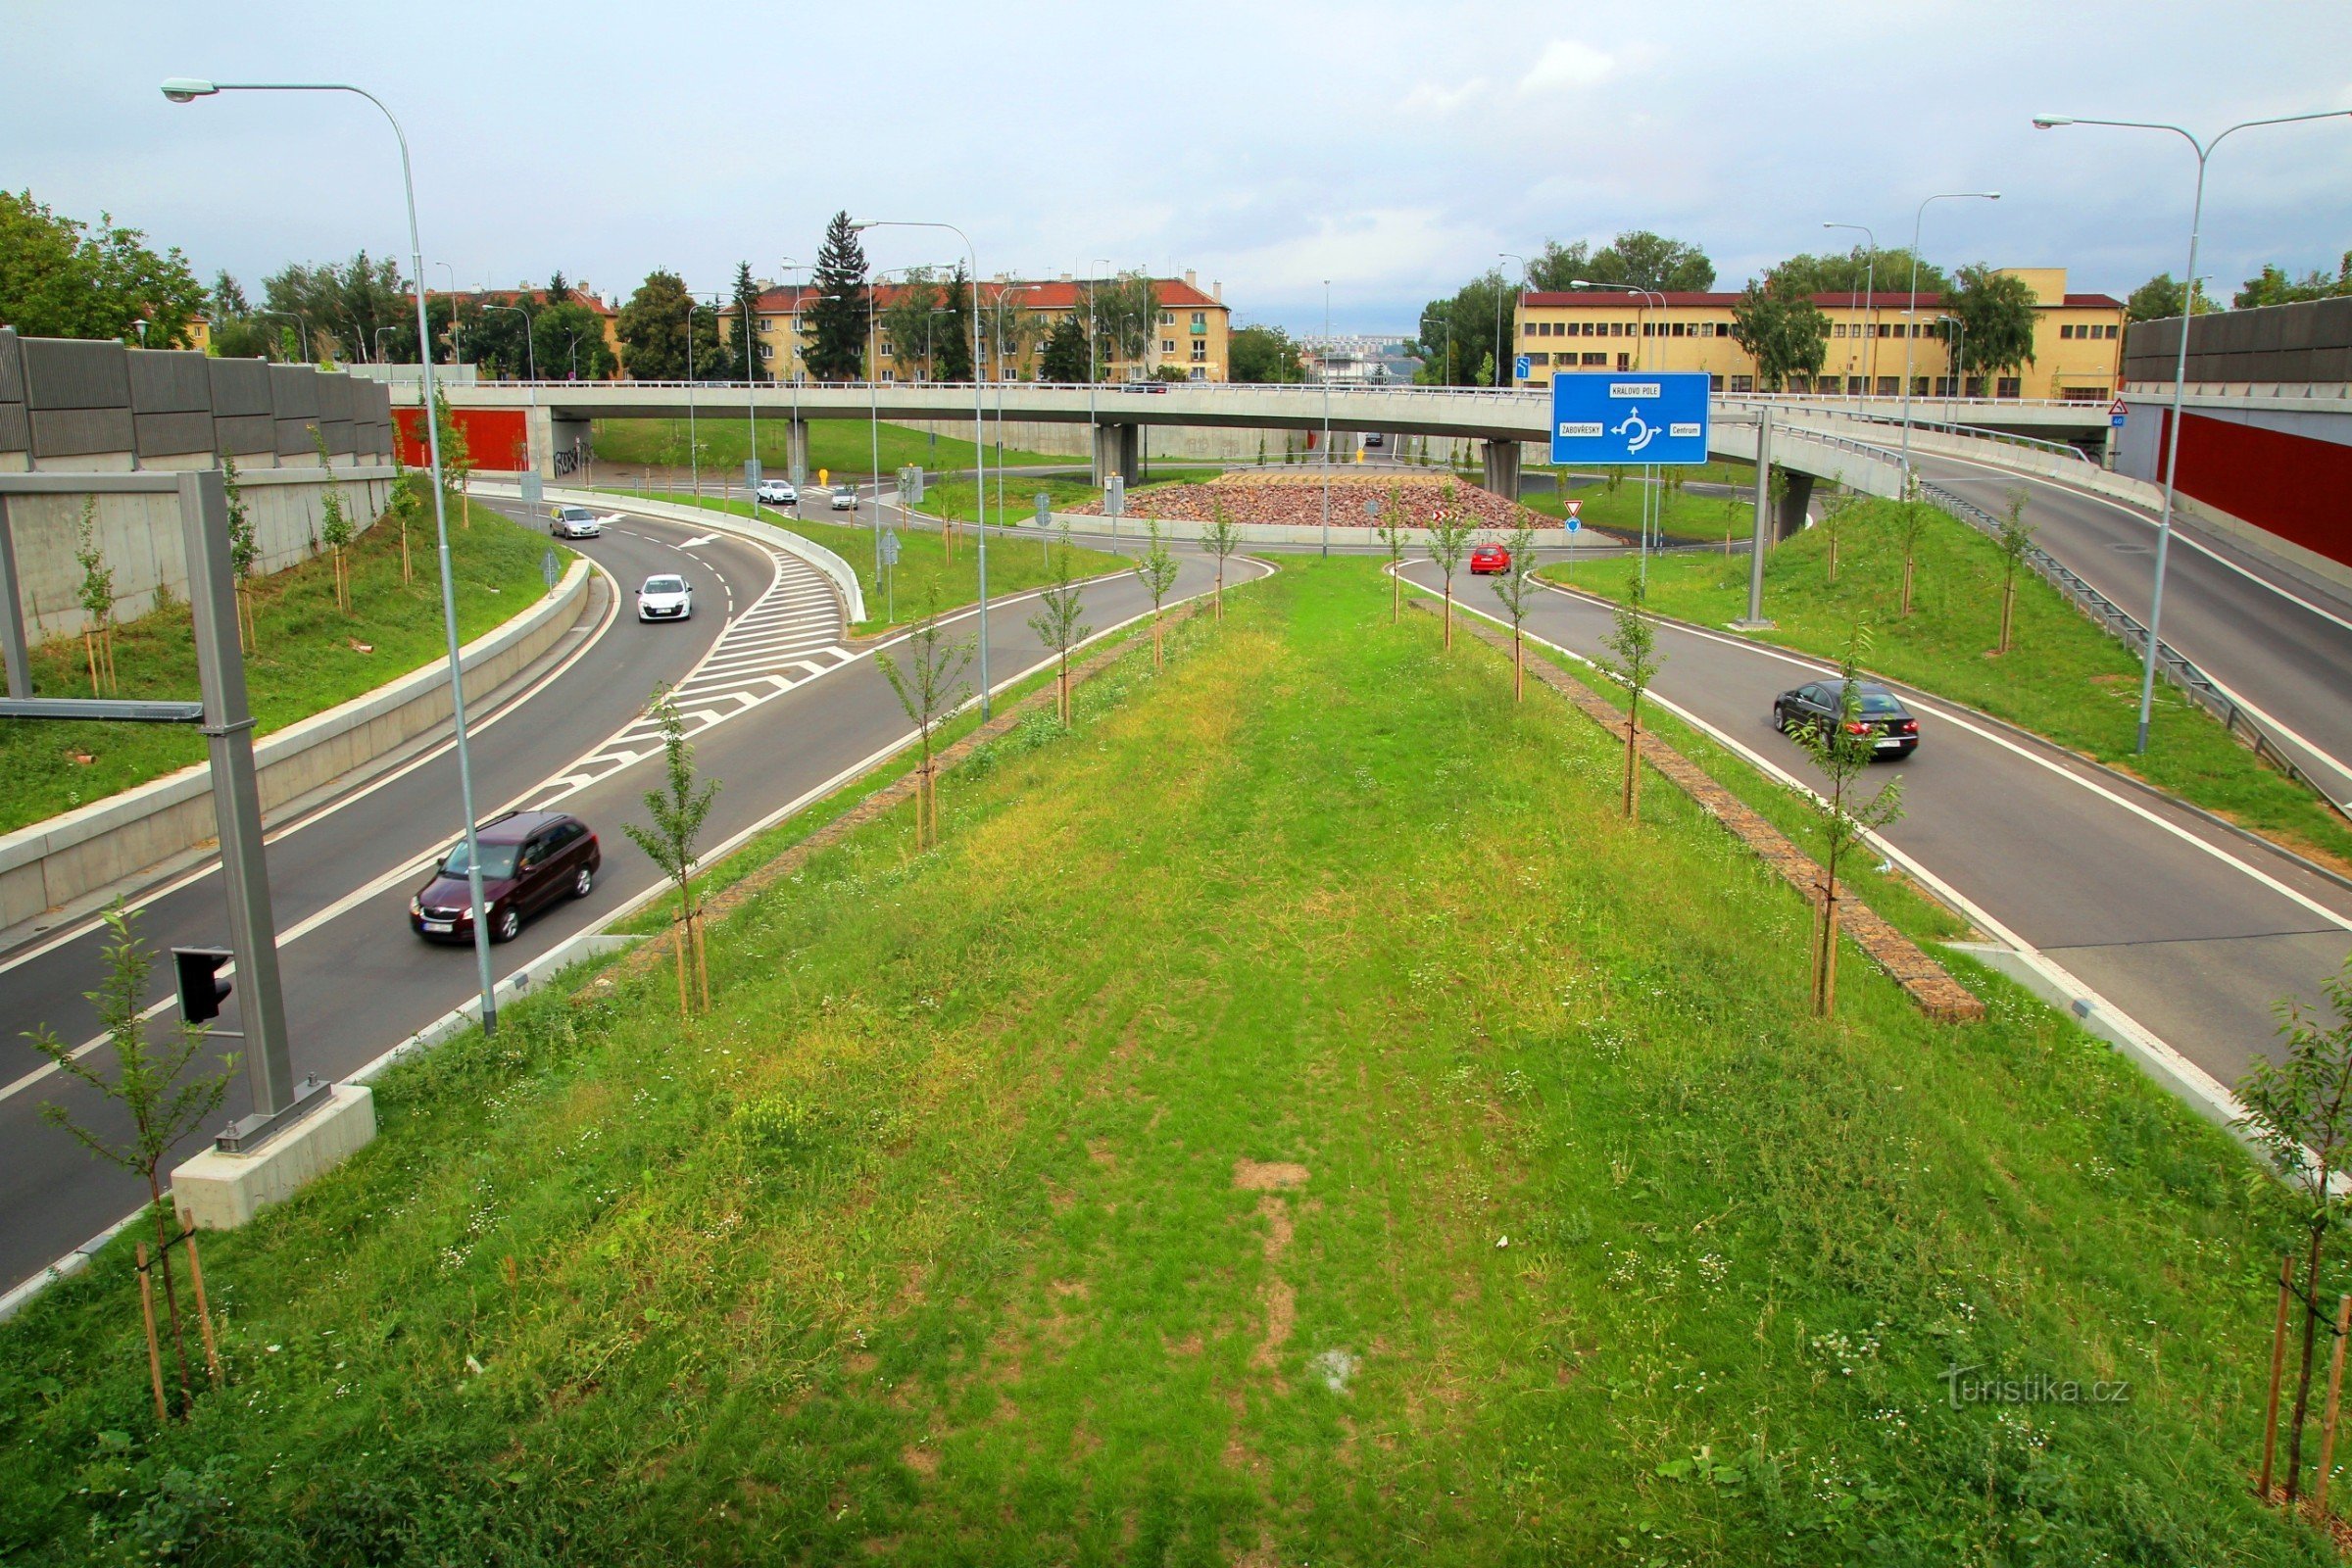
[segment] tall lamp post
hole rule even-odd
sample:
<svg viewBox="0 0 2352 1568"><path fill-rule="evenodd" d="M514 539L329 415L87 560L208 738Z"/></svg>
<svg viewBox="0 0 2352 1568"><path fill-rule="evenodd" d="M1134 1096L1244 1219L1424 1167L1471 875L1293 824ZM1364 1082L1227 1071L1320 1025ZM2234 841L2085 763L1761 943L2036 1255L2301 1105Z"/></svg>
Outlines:
<svg viewBox="0 0 2352 1568"><path fill-rule="evenodd" d="M532 385L531 401L535 407L537 402L536 389L537 379L535 368L535 345L532 338L532 318L527 309L517 305L502 305L485 302L484 311L507 311L522 315L525 322L526 363Z"/></svg>
<svg viewBox="0 0 2352 1568"><path fill-rule="evenodd" d="M1505 347L1502 330L1502 290L1498 285L1496 302L1497 321L1495 337L1495 368L1492 385L1498 389L1503 386L1506 373L1506 364L1515 363L1515 354L1507 359L1503 352ZM1519 260L1522 270L1522 290L1526 284L1529 264L1525 258L1514 253L1497 253L1498 259ZM1511 383L1515 387L1517 379L1515 373L1510 376ZM1516 339L1510 345L1515 351Z"/></svg>
<svg viewBox="0 0 2352 1568"><path fill-rule="evenodd" d="M452 265L445 261L436 264L449 274L449 297L451 301L451 330L453 350L453 367L463 367L462 342L458 318L459 296Z"/></svg>
<svg viewBox="0 0 2352 1568"><path fill-rule="evenodd" d="M1868 335L1869 346L1864 352L1862 376L1866 395L1875 392L1875 330L1871 330L1871 318L1875 314L1875 265L1877 246L1874 232L1869 226L1857 223L1824 220L1824 228L1853 229L1864 233L1869 244L1864 299L1862 327Z"/></svg>
<svg viewBox="0 0 2352 1568"><path fill-rule="evenodd" d="M2172 132L2189 143L2197 162L2180 341L2177 352L2153 584L2134 751L2145 755L2150 729L2153 688L2160 642L2159 630L2176 491L2175 483L2180 434L2189 332L2193 320L2197 284L2196 262L2201 226L2202 192L2210 157L2225 138L2245 128L2352 117L2352 111L2337 110L2249 121L2230 125L2202 142L2184 127L2168 123L2038 115L2032 122L2036 130L2079 124Z"/></svg>
<svg viewBox="0 0 2352 1568"><path fill-rule="evenodd" d="M1940 314L1936 319L1938 324L1947 324L1953 329L1954 351L1952 356L1951 392L1955 400L1963 394L1964 382L1965 320L1951 314Z"/></svg>
<svg viewBox="0 0 2352 1568"><path fill-rule="evenodd" d="M985 495L985 411L982 386L978 371L981 349L977 292L981 275L975 249L968 235L956 224L931 220L858 220L852 222L854 232L885 226L935 228L954 232L966 246L973 296L973 382L975 428L974 451L975 498ZM987 555L988 527L984 505L975 507L978 517L976 560L979 613L978 651L983 719L991 717L992 704L989 663Z"/></svg>
<svg viewBox="0 0 2352 1568"><path fill-rule="evenodd" d="M1330 387L1332 348L1330 313L1330 278L1323 279L1325 309L1318 379L1321 383L1323 414L1323 468L1321 538L1320 555L1327 560L1329 552L1329 535L1331 466L1332 461L1331 440Z"/></svg>
<svg viewBox="0 0 2352 1568"><path fill-rule="evenodd" d="M801 372L795 368L801 351L800 316L807 285L805 281L794 289L791 339L786 345L782 369L791 389L791 425L787 441L787 463L788 476L795 488L797 513L797 493L804 476L794 466L794 443L805 439L798 399ZM779 270L784 272L801 271L806 279L810 268L788 257L779 260Z"/></svg>
<svg viewBox="0 0 2352 1568"><path fill-rule="evenodd" d="M869 345L866 382L869 388L869 434L873 486L871 524L870 530L874 549L874 573L878 582L882 571L880 537L880 490L878 429L879 356L878 351L878 285L883 277L894 272L904 274L913 268L876 270L866 288L869 322Z"/></svg>
<svg viewBox="0 0 2352 1568"><path fill-rule="evenodd" d="M218 83L202 79L174 77L161 84L165 97L177 104L226 91L348 92L363 97L379 110L393 128L400 149L416 289L423 408L433 497L444 625L452 699L454 735L465 827L469 906L484 1032L496 1033L496 1004L476 830L453 577L446 523L443 474L423 281L424 269L416 220L413 174L405 132L386 105L366 89L338 83Z"/></svg>
<svg viewBox="0 0 2352 1568"><path fill-rule="evenodd" d="M1916 211L1909 292L1905 320L1905 356L1902 392L1902 431L1901 464L1903 477L1907 486L1912 474L1910 452L1913 355L1917 329L1917 280L1925 207L1937 200L1966 199L1999 200L2000 192L1935 193L1923 199Z"/></svg>

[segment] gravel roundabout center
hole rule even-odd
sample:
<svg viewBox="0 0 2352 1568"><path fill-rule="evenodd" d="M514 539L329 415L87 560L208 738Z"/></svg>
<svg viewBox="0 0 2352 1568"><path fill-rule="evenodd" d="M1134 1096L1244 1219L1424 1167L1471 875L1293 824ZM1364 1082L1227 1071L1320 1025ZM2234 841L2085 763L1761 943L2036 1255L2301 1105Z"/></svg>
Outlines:
<svg viewBox="0 0 2352 1568"><path fill-rule="evenodd" d="M1523 521L1535 528L1560 528L1563 524L1454 477L1430 473L1334 473L1329 477L1331 525L1366 528L1396 517L1399 508L1407 526L1426 527L1442 513L1470 515L1479 525L1507 529ZM1323 521L1323 474L1241 470L1201 483L1152 485L1128 493L1124 514L1143 518L1209 522L1219 507L1230 520L1241 524L1316 525ZM1367 510L1366 503L1378 499L1382 513L1377 518ZM1099 504L1073 510L1100 514Z"/></svg>

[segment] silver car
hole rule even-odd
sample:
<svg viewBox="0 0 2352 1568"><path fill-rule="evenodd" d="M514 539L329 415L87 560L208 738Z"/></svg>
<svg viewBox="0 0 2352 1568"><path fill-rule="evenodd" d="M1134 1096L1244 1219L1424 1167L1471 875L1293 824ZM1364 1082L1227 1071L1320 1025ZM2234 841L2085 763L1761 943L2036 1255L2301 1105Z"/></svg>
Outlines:
<svg viewBox="0 0 2352 1568"><path fill-rule="evenodd" d="M853 486L846 485L833 488L830 496L829 509L835 511L854 511L858 504L857 492Z"/></svg>
<svg viewBox="0 0 2352 1568"><path fill-rule="evenodd" d="M585 508L577 506L562 506L555 509L551 516L550 531L557 538L592 538L601 536L605 520Z"/></svg>

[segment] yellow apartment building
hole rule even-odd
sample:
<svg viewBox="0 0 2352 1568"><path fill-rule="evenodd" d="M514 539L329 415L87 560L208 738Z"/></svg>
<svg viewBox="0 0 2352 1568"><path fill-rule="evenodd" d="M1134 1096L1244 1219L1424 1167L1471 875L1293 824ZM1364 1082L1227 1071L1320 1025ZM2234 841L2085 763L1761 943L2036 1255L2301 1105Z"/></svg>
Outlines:
<svg viewBox="0 0 2352 1568"><path fill-rule="evenodd" d="M1906 291L1821 293L1812 298L1830 323L1823 368L1817 374L1792 376L1787 390L1838 396L1900 397L1906 345L1911 351L1912 395L2106 402L2119 388L2125 305L2109 295L2068 293L2064 268L2002 269L2025 280L2034 293L2036 319L2033 361L2019 371L1988 379L1966 365L1967 345L1943 340L1941 295L1919 294L1914 312ZM1647 369L1704 371L1717 392L1737 394L1759 390L1754 361L1732 334L1738 293L1671 293L1646 299L1611 291L1522 292L1515 313L1514 350L1528 362L1518 386L1546 387L1557 369ZM1967 385L1955 388L1955 354Z"/></svg>
<svg viewBox="0 0 2352 1568"><path fill-rule="evenodd" d="M1110 380L1152 379L1165 367L1175 367L1191 380L1228 380L1231 315L1216 284L1204 292L1190 270L1180 279L1154 279L1158 320L1142 357L1111 356L1105 374ZM988 379L1034 380L1045 339L1060 319L1083 313L1089 283L1067 276L1050 280L990 279L979 284L978 300L985 317L992 319L1001 312L1025 323L1017 335L1018 349L982 369ZM807 313L816 296L814 288L791 285L763 288L757 301L756 340L762 368L777 380L807 376L803 354L813 333ZM921 378L921 352L903 357L884 324L875 334L876 379L887 382ZM885 283L872 289L876 308L885 312L903 296L900 285ZM722 341L732 341L735 306L729 301L719 309Z"/></svg>

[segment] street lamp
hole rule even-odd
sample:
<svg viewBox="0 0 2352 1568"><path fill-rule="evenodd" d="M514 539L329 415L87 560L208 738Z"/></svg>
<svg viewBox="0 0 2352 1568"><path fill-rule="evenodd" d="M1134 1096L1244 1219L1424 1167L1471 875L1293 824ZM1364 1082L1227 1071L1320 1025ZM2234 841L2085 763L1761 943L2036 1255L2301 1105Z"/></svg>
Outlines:
<svg viewBox="0 0 2352 1568"><path fill-rule="evenodd" d="M462 367L464 363L462 355L462 338L458 320L459 297L452 265L444 261L435 264L449 273L449 297L451 301L451 330L453 350L453 367Z"/></svg>
<svg viewBox="0 0 2352 1568"><path fill-rule="evenodd" d="M1912 475L1910 453L1912 376L1914 345L1916 337L1917 278L1925 207L1936 200L1959 199L1999 200L1999 192L1935 193L1923 199L1915 214L1914 241L1911 250L1911 275L1906 317L1906 345L1902 391L1902 433L1901 466L1906 487Z"/></svg>
<svg viewBox="0 0 2352 1568"><path fill-rule="evenodd" d="M531 402L536 407L537 399L536 391L535 349L532 331L532 320L529 311L518 305L501 305L494 303L484 303L484 311L506 311L522 315L525 322L526 367L532 383Z"/></svg>
<svg viewBox="0 0 2352 1568"><path fill-rule="evenodd" d="M1871 330L1871 318L1875 314L1875 264L1877 245L1874 232L1869 226L1856 223L1824 220L1823 227L1852 229L1864 232L1869 243L1862 324L1869 336L1869 346L1865 351L1863 362L1863 378L1866 395L1875 393L1875 330Z"/></svg>
<svg viewBox="0 0 2352 1568"><path fill-rule="evenodd" d="M1326 278L1323 282L1325 304L1320 373L1323 413L1323 469L1321 538L1320 555L1327 559L1329 552L1329 534L1331 465L1330 365L1331 357L1330 279Z"/></svg>
<svg viewBox="0 0 2352 1568"><path fill-rule="evenodd" d="M1496 303L1495 364L1492 386L1498 389L1503 385L1505 360L1502 330L1502 292L1498 280ZM1498 259L1519 260L1522 268L1522 288L1526 283L1529 265L1524 257L1508 252L1497 253ZM1515 372L1510 378L1515 387L1517 378ZM1515 338L1510 346L1515 350L1516 342Z"/></svg>
<svg viewBox="0 0 2352 1568"><path fill-rule="evenodd" d="M986 555L988 530L984 505L975 507L978 517L976 562L979 608L979 654L982 714L985 721L992 712L989 662L987 562ZM973 316L973 384L975 419L974 473L976 500L985 494L984 455L985 417L982 387L977 371L980 354L979 317L975 292ZM949 230L964 242L970 263L969 276L976 291L981 275L975 249L967 234L955 224L931 220L853 220L852 229L858 232L882 226L921 227Z"/></svg>
<svg viewBox="0 0 2352 1568"><path fill-rule="evenodd" d="M385 332L399 329L395 325L376 326L372 334L373 360L379 364L387 363L384 358L381 339Z"/></svg>
<svg viewBox="0 0 2352 1568"><path fill-rule="evenodd" d="M167 79L161 86L166 98L177 104L224 91L348 92L363 97L378 109L393 128L401 155L420 347L422 407L432 486L444 625L452 701L455 756L458 763L467 863L468 896L484 1032L495 1034L496 1012L474 809L452 565L447 535L442 465L423 279L424 273L409 150L404 130L383 101L362 88L338 83L221 83L178 77Z"/></svg>
<svg viewBox="0 0 2352 1568"><path fill-rule="evenodd" d="M994 312L996 322L992 350L996 356L997 422L996 448L998 459L997 484L1000 523L1004 519L1004 389L1005 367L1005 306L1011 291L1001 284L997 291ZM979 283L975 280L974 302L977 309Z"/></svg>
<svg viewBox="0 0 2352 1568"><path fill-rule="evenodd" d="M2037 115L2032 122L2036 130L2078 124L2169 131L2188 141L2197 161L2180 332L2177 355L2154 573L2134 752L2144 755L2148 744L2162 605L2176 489L2175 483L2180 433L2189 331L2194 318L2197 282L2196 262L2201 226L2202 193L2210 156L2225 138L2243 128L2352 117L2352 111L2336 110L2250 121L2230 125L2202 143L2184 127L2169 123Z"/></svg>
<svg viewBox="0 0 2352 1568"><path fill-rule="evenodd" d="M1952 358L1951 392L1955 400L1964 394L1964 380L1965 320L1955 316L1943 313L1936 318L1938 324L1949 323L1954 329L1955 346Z"/></svg>
<svg viewBox="0 0 2352 1568"><path fill-rule="evenodd" d="M878 427L879 356L878 351L878 286L882 278L893 273L903 275L918 269L911 267L876 270L867 287L869 329L868 364L865 376L869 391L869 429L873 489L870 532L874 549L874 571L877 582L882 574Z"/></svg>
<svg viewBox="0 0 2352 1568"><path fill-rule="evenodd" d="M256 316L270 316L295 319L302 330L302 338L299 345L302 359L307 362L315 350L311 329L303 313L269 309L258 309L250 313Z"/></svg>

